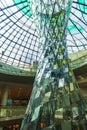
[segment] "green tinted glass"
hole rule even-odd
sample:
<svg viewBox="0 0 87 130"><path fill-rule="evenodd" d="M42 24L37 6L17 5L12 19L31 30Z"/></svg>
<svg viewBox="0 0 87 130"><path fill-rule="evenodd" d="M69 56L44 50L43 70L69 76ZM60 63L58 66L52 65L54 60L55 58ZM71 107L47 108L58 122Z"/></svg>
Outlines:
<svg viewBox="0 0 87 130"><path fill-rule="evenodd" d="M30 17L32 16L32 12L30 2L30 0L14 0L15 4L17 4L18 8L25 14Z"/></svg>
<svg viewBox="0 0 87 130"><path fill-rule="evenodd" d="M14 1L16 3L19 9L22 11L24 14L27 15L28 17L31 17L32 16L32 8L30 3L30 0L14 0ZM68 29L71 32L71 34L76 34L79 33L79 31L81 32L81 31L83 31L83 28L80 25L76 24L74 25L69 22L69 24L68 24ZM87 11L87 6L83 6L84 3L85 3L85 1L84 0L78 0L79 3L82 3L82 5L80 5L80 7L83 13L83 11ZM87 2L86 2L87 3ZM77 26L77 27L76 27Z"/></svg>

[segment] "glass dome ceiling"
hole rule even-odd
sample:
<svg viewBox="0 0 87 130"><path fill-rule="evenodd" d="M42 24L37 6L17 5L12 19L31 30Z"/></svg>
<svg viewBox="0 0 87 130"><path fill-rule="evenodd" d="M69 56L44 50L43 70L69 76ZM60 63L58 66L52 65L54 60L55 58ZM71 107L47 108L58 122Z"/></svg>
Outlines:
<svg viewBox="0 0 87 130"><path fill-rule="evenodd" d="M35 21L33 20L32 9L30 2L30 0L0 0L0 43L0 61L23 69L28 69L30 64L34 61L38 61L39 51L41 44L39 41L39 37L36 30L35 25ZM67 43L68 51L69 53L73 53L82 50L87 49L87 0L73 0L72 8L71 13L69 20L68 27Z"/></svg>

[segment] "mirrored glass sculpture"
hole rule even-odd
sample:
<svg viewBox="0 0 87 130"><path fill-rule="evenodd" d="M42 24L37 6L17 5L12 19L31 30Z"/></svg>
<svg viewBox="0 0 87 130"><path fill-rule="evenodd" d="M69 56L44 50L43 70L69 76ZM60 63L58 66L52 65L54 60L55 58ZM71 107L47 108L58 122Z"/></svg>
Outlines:
<svg viewBox="0 0 87 130"><path fill-rule="evenodd" d="M79 127L79 124L83 123L85 126L84 125L85 130L86 130L86 117L87 105L81 93L72 71L70 67L70 61L68 57L67 45L66 42L68 23L72 5L72 0L36 0L32 1L32 7L34 19L35 21L38 34L40 37L40 41L42 45L40 49L40 55L39 64L35 80L34 85L29 103L26 112L26 114L21 126L21 130L65 130L65 126L67 130L72 130L74 125L78 126L77 130Z"/></svg>

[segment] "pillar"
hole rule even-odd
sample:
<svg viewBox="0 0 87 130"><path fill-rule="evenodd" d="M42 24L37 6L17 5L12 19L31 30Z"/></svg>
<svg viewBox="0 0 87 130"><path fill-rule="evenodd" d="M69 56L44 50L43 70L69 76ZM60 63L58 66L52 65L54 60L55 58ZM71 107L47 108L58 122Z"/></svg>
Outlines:
<svg viewBox="0 0 87 130"><path fill-rule="evenodd" d="M21 130L25 130L24 129L27 123L27 125L29 130L63 130L67 127L67 130L71 130L72 128L72 123L78 122L83 119L85 123L85 113L86 103L81 94L73 73L70 67L67 49L66 39L67 33L67 28L72 2L72 0L34 0L32 7L33 9L33 13L38 33L40 37L41 46L40 51L40 58L36 76L32 93L26 112L26 114L21 126Z"/></svg>
<svg viewBox="0 0 87 130"><path fill-rule="evenodd" d="M7 86L3 88L3 93L2 97L1 106L6 106L7 105L8 95L8 87Z"/></svg>

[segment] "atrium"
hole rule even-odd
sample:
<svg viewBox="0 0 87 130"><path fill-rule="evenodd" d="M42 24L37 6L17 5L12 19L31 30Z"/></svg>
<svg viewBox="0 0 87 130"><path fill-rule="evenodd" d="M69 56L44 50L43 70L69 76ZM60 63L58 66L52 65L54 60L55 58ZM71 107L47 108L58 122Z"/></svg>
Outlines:
<svg viewBox="0 0 87 130"><path fill-rule="evenodd" d="M87 1L85 0L41 0L0 0L0 130L57 130L65 130L65 128L68 130L87 130Z"/></svg>

